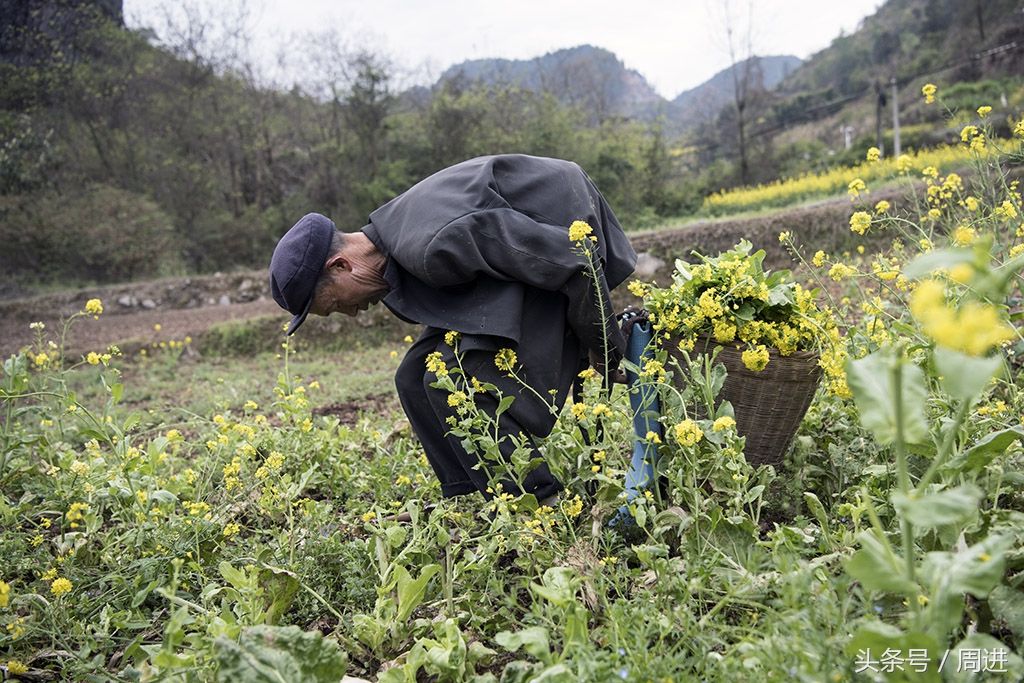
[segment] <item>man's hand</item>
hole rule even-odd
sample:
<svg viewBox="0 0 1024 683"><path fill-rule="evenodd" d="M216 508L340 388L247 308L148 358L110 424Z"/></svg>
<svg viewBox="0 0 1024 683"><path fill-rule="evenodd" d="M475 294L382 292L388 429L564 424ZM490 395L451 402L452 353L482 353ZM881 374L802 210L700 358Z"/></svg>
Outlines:
<svg viewBox="0 0 1024 683"><path fill-rule="evenodd" d="M603 378L605 374L605 364L603 355L590 349L589 354L590 364ZM627 384L627 379L625 373L622 369L616 367L611 369L608 374L608 378L611 383Z"/></svg>

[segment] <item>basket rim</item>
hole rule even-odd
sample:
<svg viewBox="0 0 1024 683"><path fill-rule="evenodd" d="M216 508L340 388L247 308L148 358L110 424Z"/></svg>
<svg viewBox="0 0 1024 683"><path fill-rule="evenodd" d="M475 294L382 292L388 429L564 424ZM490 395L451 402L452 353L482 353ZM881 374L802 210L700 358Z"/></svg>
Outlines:
<svg viewBox="0 0 1024 683"><path fill-rule="evenodd" d="M721 343L704 334L697 334L694 348L695 350L701 347L717 346L740 353L749 348L740 343L732 342ZM820 358L820 352L814 351L798 350L789 354L783 354L777 347L771 346L767 346L770 357L790 359L791 360L816 360ZM672 339L678 339L678 335L672 335Z"/></svg>

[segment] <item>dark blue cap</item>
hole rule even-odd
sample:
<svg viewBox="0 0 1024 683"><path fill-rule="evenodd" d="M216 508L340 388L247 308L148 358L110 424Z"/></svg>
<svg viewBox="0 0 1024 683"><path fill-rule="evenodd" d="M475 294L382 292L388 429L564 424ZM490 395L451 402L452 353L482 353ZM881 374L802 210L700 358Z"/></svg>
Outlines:
<svg viewBox="0 0 1024 683"><path fill-rule="evenodd" d="M270 264L270 281L273 297L280 306L294 315L286 334L292 335L306 318L313 301L316 284L326 262L335 230L334 222L319 213L309 213L301 218L280 240L276 246Z"/></svg>

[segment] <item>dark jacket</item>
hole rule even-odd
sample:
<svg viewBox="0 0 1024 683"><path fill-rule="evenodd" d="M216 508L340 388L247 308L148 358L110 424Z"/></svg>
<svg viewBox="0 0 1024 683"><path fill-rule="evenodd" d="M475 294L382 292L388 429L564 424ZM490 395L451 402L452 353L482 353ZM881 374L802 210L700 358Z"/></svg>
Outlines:
<svg viewBox="0 0 1024 683"><path fill-rule="evenodd" d="M574 162L515 154L474 158L437 172L371 213L363 232L388 258L385 277L391 289L382 301L395 314L406 321L477 335L505 338L516 348L529 335L528 324L545 324L544 320L526 320L530 288L564 294L567 300L566 322L585 347L601 353L603 328L617 360L624 351L624 341L615 323L609 292L627 278L635 267L636 255L612 211L587 175ZM568 239L568 226L577 219L590 223L594 232L599 278L598 288L586 271L584 258ZM598 306L598 291L604 311Z"/></svg>

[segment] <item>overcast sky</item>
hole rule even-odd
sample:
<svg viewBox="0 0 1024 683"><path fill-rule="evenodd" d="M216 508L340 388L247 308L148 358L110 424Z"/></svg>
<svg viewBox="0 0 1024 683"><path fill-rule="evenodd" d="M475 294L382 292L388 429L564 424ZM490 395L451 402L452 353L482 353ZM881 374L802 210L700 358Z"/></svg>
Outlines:
<svg viewBox="0 0 1024 683"><path fill-rule="evenodd" d="M332 28L354 44L371 45L392 58L412 82L429 83L447 67L467 59L489 58L528 59L555 50L587 43L612 50L628 67L640 71L660 94L670 99L706 80L730 63L722 16L727 0L514 0L506 2L471 0L249 0L252 59L270 69L284 40ZM862 18L873 13L882 0L749 0L731 0L732 10L742 34L749 5L753 28L752 42L755 54L791 54L804 58L827 46L842 31L853 32ZM163 7L181 5L163 0L124 0L126 20L130 27L159 27ZM235 0L185 0L208 8L238 5Z"/></svg>

